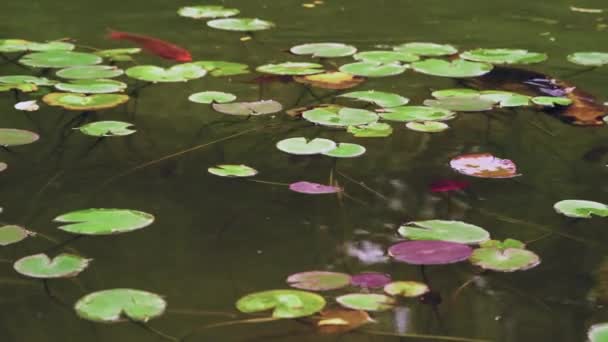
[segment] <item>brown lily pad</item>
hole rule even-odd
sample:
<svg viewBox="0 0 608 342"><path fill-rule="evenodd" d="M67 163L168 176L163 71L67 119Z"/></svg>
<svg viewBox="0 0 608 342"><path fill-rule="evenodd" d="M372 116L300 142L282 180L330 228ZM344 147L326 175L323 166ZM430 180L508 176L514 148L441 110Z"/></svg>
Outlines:
<svg viewBox="0 0 608 342"><path fill-rule="evenodd" d="M319 332L323 334L331 334L348 332L370 323L375 322L369 315L367 312L360 310L334 309L329 309L321 312L317 321L316 319L316 326Z"/></svg>
<svg viewBox="0 0 608 342"><path fill-rule="evenodd" d="M295 76L293 77L296 82L310 85L318 88L339 90L352 88L362 83L366 80L364 77L354 75L338 71L330 71L319 74L300 76Z"/></svg>

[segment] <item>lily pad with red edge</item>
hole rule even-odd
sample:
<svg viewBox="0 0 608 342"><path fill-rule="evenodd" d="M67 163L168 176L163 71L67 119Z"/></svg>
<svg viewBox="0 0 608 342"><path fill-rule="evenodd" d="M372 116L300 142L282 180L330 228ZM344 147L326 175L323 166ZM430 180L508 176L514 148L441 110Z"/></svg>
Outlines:
<svg viewBox="0 0 608 342"><path fill-rule="evenodd" d="M510 160L498 158L488 153L478 153L476 154L468 154L457 156L450 161L451 168L460 173L470 176L481 178L512 178L522 175L517 172L517 168L514 162Z"/></svg>
<svg viewBox="0 0 608 342"><path fill-rule="evenodd" d="M32 67L47 68L64 68L76 66L81 66L98 64L102 62L102 58L94 54L88 53L67 51L53 50L52 51L36 52L25 55L19 61L19 63Z"/></svg>
<svg viewBox="0 0 608 342"><path fill-rule="evenodd" d="M375 122L366 125L352 126L348 126L347 132L352 134L356 137L361 138L367 138L386 137L391 135L393 131L392 127L388 124Z"/></svg>
<svg viewBox="0 0 608 342"><path fill-rule="evenodd" d="M410 43L406 43L395 46L393 50L412 54L416 55L428 57L444 56L456 54L458 51L454 46L447 44L441 44L426 42L412 42Z"/></svg>
<svg viewBox="0 0 608 342"><path fill-rule="evenodd" d="M465 189L470 186L470 182L465 181L451 180L441 180L431 183L429 186L430 191L435 193L457 191Z"/></svg>
<svg viewBox="0 0 608 342"><path fill-rule="evenodd" d="M352 293L337 297L336 300L339 304L346 308L357 310L372 311L385 311L391 309L395 303L395 300L392 298L382 294L362 293Z"/></svg>
<svg viewBox="0 0 608 342"><path fill-rule="evenodd" d="M399 243L394 245L389 248L388 252L391 257L398 261L416 265L440 265L460 262L468 259L472 253L472 248L464 244L452 242L431 240L429 241L422 240L420 241L408 241Z"/></svg>
<svg viewBox="0 0 608 342"><path fill-rule="evenodd" d="M7 147L12 146L16 146L30 144L40 139L39 135L33 132L25 130L8 128L0 128L0 146L4 146Z"/></svg>
<svg viewBox="0 0 608 342"><path fill-rule="evenodd" d="M588 338L590 342L607 342L608 340L608 323L599 323L591 326L587 333Z"/></svg>
<svg viewBox="0 0 608 342"><path fill-rule="evenodd" d="M348 45L341 43L309 43L295 46L290 49L290 52L296 55L311 55L316 58L329 58L344 57L352 55L358 51L354 46Z"/></svg>
<svg viewBox="0 0 608 342"><path fill-rule="evenodd" d="M372 288L381 288L392 281L391 276L387 274L375 272L366 272L358 274L351 276L351 284L358 287L371 289Z"/></svg>
<svg viewBox="0 0 608 342"><path fill-rule="evenodd" d="M407 239L414 240L433 240L446 241L467 244L478 244L483 242L489 240L490 236L489 232L478 226L460 221L440 220L427 220L425 221L419 221L409 222L401 226L398 231L401 236Z"/></svg>
<svg viewBox="0 0 608 342"><path fill-rule="evenodd" d="M129 96L121 94L95 94L89 95L73 93L49 93L42 98L43 102L51 106L58 106L68 110L81 111L92 111L113 108L122 104L129 100Z"/></svg>
<svg viewBox="0 0 608 342"><path fill-rule="evenodd" d="M59 278L68 278L76 276L87 268L91 259L87 259L76 255L68 254L64 253L59 255L52 259L45 254L37 254L24 257L16 261L13 266L16 271L21 274L28 277L44 279Z"/></svg>
<svg viewBox="0 0 608 342"><path fill-rule="evenodd" d="M289 185L289 189L295 192L306 194L314 194L312 195L321 194L329 194L341 192L343 190L340 188L335 186L327 185L304 181L299 181Z"/></svg>
<svg viewBox="0 0 608 342"><path fill-rule="evenodd" d="M321 154L333 150L337 147L336 143L331 140L322 138L317 138L309 140L303 137L297 137L280 140L276 145L277 148L282 151L290 154L299 155L308 155Z"/></svg>
<svg viewBox="0 0 608 342"><path fill-rule="evenodd" d="M91 321L103 323L114 323L130 321L142 322L146 322L163 314L166 308L167 304L161 296L151 292L133 289L118 288L93 292L79 299L74 306L74 308L78 316Z"/></svg>
<svg viewBox="0 0 608 342"><path fill-rule="evenodd" d="M213 109L219 112L224 114L246 116L256 116L260 115L271 114L281 111L283 107L279 102L272 100L259 100L261 101L249 102L216 103L212 104Z"/></svg>
<svg viewBox="0 0 608 342"><path fill-rule="evenodd" d="M20 226L14 225L5 225L0 227L0 246L5 246L19 242L27 238L27 237L35 235L35 234Z"/></svg>
<svg viewBox="0 0 608 342"><path fill-rule="evenodd" d="M324 310L319 313L316 323L317 329L321 334L328 334L343 333L354 330L366 324L374 322L367 312L360 310L334 309L327 310Z"/></svg>
<svg viewBox="0 0 608 342"><path fill-rule="evenodd" d="M312 75L300 76L294 76L293 78L296 82L310 85L314 87L325 89L334 89L336 90L352 88L364 82L366 78L338 71L329 71Z"/></svg>
<svg viewBox="0 0 608 342"><path fill-rule="evenodd" d="M573 218L590 218L594 215L601 217L608 217L608 205L599 202L584 200L563 200L554 204L554 208L557 213Z"/></svg>
<svg viewBox="0 0 608 342"><path fill-rule="evenodd" d="M384 286L384 292L392 296L397 296L404 297L408 298L421 296L430 291L429 287L425 284L420 282L412 281L397 281L389 283Z"/></svg>
<svg viewBox="0 0 608 342"><path fill-rule="evenodd" d="M532 268L540 264L540 257L533 252L522 248L507 248L485 247L475 249L470 257L471 263L484 269L486 269L501 272L511 272L525 270Z"/></svg>
<svg viewBox="0 0 608 342"><path fill-rule="evenodd" d="M272 290L253 293L245 296L239 299L236 304L237 309L244 313L260 313L266 311L272 310L272 317L289 319L310 316L320 311L325 307L326 303L325 299L321 296L315 293L304 291L287 289L285 290Z"/></svg>
<svg viewBox="0 0 608 342"><path fill-rule="evenodd" d="M304 290L317 291L326 291L338 289L348 286L351 281L351 276L347 274L343 273L323 271L309 271L294 274L289 276L287 279L287 283L292 287Z"/></svg>
<svg viewBox="0 0 608 342"><path fill-rule="evenodd" d="M240 164L242 165L226 164L223 164L208 168L208 172L214 175L224 177L249 177L257 175L258 171L246 165Z"/></svg>

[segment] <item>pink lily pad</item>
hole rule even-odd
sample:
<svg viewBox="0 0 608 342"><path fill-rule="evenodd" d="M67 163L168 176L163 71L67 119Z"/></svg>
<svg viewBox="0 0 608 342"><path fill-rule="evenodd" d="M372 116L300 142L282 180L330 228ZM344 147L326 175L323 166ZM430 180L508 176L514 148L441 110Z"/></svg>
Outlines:
<svg viewBox="0 0 608 342"><path fill-rule="evenodd" d="M388 251L390 256L398 261L416 265L432 265L449 264L467 260L472 254L472 248L464 244L444 241L418 240L420 241L407 241L396 244L390 247Z"/></svg>
<svg viewBox="0 0 608 342"><path fill-rule="evenodd" d="M336 193L342 191L342 189L338 187L326 185L304 181L299 181L289 185L289 189L296 192L307 194L325 194Z"/></svg>
<svg viewBox="0 0 608 342"><path fill-rule="evenodd" d="M457 156L450 161L450 166L458 172L470 176L484 178L512 178L521 175L517 173L517 168L514 162L510 160L498 158L488 153L481 153L477 154L469 154Z"/></svg>
<svg viewBox="0 0 608 342"><path fill-rule="evenodd" d="M466 181L448 180L440 180L430 184L430 191L435 193L442 192L448 192L462 190L470 186L470 183Z"/></svg>
<svg viewBox="0 0 608 342"><path fill-rule="evenodd" d="M392 281L390 275L374 272L366 272L355 275L351 277L351 283L352 285L364 288L381 288Z"/></svg>

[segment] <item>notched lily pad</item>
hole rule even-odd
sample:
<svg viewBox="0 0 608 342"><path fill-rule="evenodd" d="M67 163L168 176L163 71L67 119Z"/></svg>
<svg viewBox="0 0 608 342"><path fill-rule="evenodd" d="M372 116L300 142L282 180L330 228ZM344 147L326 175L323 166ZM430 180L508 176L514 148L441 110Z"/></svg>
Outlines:
<svg viewBox="0 0 608 342"><path fill-rule="evenodd" d="M391 135L393 131L392 127L388 124L375 122L366 125L352 126L348 126L347 132L352 134L356 137L364 138L365 137L369 138L380 137L386 137Z"/></svg>
<svg viewBox="0 0 608 342"><path fill-rule="evenodd" d="M192 18L196 19L211 18L222 18L234 16L240 13L239 9L232 8L226 8L222 6L214 5L206 5L204 6L188 6L182 7L178 9L178 13L180 16Z"/></svg>
<svg viewBox="0 0 608 342"><path fill-rule="evenodd" d="M439 121L450 120L455 118L456 113L447 109L425 106L399 106L401 107L385 108L379 115L384 120L402 122L409 122L416 121L420 122L429 121Z"/></svg>
<svg viewBox="0 0 608 342"><path fill-rule="evenodd" d="M418 241L407 241L396 244L390 247L388 251L390 256L398 261L416 265L435 265L456 263L468 259L472 253L472 248L467 245L459 243L444 241L424 240Z"/></svg>
<svg viewBox="0 0 608 342"><path fill-rule="evenodd" d="M321 73L324 71L322 65L316 63L294 62L283 62L285 63L273 64L268 64L257 67L256 71L263 73L278 75L309 75Z"/></svg>
<svg viewBox="0 0 608 342"><path fill-rule="evenodd" d="M450 166L459 173L475 177L484 178L512 178L522 175L517 172L517 167L511 160L498 158L488 153L479 153L477 154L466 154L453 158L450 162Z"/></svg>
<svg viewBox="0 0 608 342"><path fill-rule="evenodd" d="M0 246L5 246L19 242L25 239L30 236L34 236L36 233L31 232L20 226L14 225L5 225L0 227Z"/></svg>
<svg viewBox="0 0 608 342"><path fill-rule="evenodd" d="M54 222L69 223L57 228L70 233L86 235L107 235L124 233L144 228L154 222L154 216L144 212L126 209L113 209L98 208L94 209L87 209L76 211L61 215L55 218Z"/></svg>
<svg viewBox="0 0 608 342"><path fill-rule="evenodd" d="M303 272L290 275L287 279L287 283L291 286L300 289L312 291L326 291L338 289L348 286L351 280L351 276L347 274L343 273L323 271L311 271L307 272Z"/></svg>
<svg viewBox="0 0 608 342"><path fill-rule="evenodd" d="M505 248L507 249L492 247L483 247L474 250L470 258L471 263L484 269L502 272L511 272L530 269L536 266L540 263L540 259L538 255L528 250L520 248Z"/></svg>
<svg viewBox="0 0 608 342"><path fill-rule="evenodd" d="M414 297L418 297L430 291L429 287L426 284L414 281L395 281L397 282L392 282L384 286L384 292L392 296L397 296L409 298Z"/></svg>
<svg viewBox="0 0 608 342"><path fill-rule="evenodd" d="M215 19L207 22L207 25L212 28L223 30L233 31L250 32L270 29L274 27L274 23L256 18L229 18L225 19Z"/></svg>
<svg viewBox="0 0 608 342"><path fill-rule="evenodd" d="M355 293L351 293L337 297L336 300L340 305L347 308L356 310L373 311L385 311L391 309L395 303L394 299L385 295L379 294L373 294L369 293L365 294Z"/></svg>
<svg viewBox="0 0 608 342"><path fill-rule="evenodd" d="M228 164L223 164L208 168L208 172L214 175L224 177L249 177L257 175L258 171L246 165L240 164L242 165Z"/></svg>
<svg viewBox="0 0 608 342"><path fill-rule="evenodd" d="M273 310L272 317L277 318L296 318L310 316L320 311L325 307L326 303L325 299L317 294L305 291L295 290L272 290L249 294L239 299L236 304L237 309L244 313L254 313Z"/></svg>
<svg viewBox="0 0 608 342"><path fill-rule="evenodd" d="M339 71L349 73L355 75L366 77L381 77L392 76L400 74L404 72L407 68L407 66L397 63L383 63L362 61L362 62L351 63L343 65L339 68Z"/></svg>
<svg viewBox="0 0 608 342"><path fill-rule="evenodd" d="M41 86L48 86L56 84L57 82L43 77L39 77L27 75L9 75L5 76L0 76L0 84L31 84Z"/></svg>
<svg viewBox="0 0 608 342"><path fill-rule="evenodd" d="M338 143L337 147L331 151L322 153L327 156L338 158L352 158L357 157L363 155L366 151L365 147L357 144L349 143Z"/></svg>
<svg viewBox="0 0 608 342"><path fill-rule="evenodd" d="M185 82L189 80L201 78L206 75L207 71L203 68L193 63L183 63L166 68L150 65L142 65L131 67L126 70L126 75L132 78L144 81L156 83L159 82Z"/></svg>
<svg viewBox="0 0 608 342"><path fill-rule="evenodd" d="M200 66L208 72L214 77L231 76L245 74L249 74L249 66L245 64L232 62L222 61L198 61L190 63Z"/></svg>
<svg viewBox="0 0 608 342"><path fill-rule="evenodd" d="M52 259L51 259L45 254L40 254L32 255L21 258L14 263L14 269L19 273L25 276L44 279L59 278L68 278L76 276L87 268L91 259L86 259L79 256L65 253L59 255Z"/></svg>
<svg viewBox="0 0 608 342"><path fill-rule="evenodd" d="M226 103L234 101L237 97L235 95L228 93L216 91L203 91L205 92L200 92L192 94L188 98L189 101L197 103L209 104L216 103Z"/></svg>
<svg viewBox="0 0 608 342"><path fill-rule="evenodd" d="M220 103L213 103L212 105L213 109L221 113L232 115L255 116L275 113L282 110L282 106L279 102L272 100L260 100L262 101L248 102Z"/></svg>
<svg viewBox="0 0 608 342"><path fill-rule="evenodd" d="M458 59L459 60L448 61L437 59L427 59L422 61L412 63L411 66L414 71L421 73L436 76L456 78L464 78L481 76L490 72L494 68L491 64L467 61Z"/></svg>
<svg viewBox="0 0 608 342"><path fill-rule="evenodd" d="M96 94L88 95L73 93L49 93L42 98L43 102L51 106L58 106L68 110L82 111L85 110L93 111L97 110L113 108L122 104L129 100L129 96L120 94Z"/></svg>
<svg viewBox="0 0 608 342"><path fill-rule="evenodd" d="M22 64L33 67L46 68L62 68L78 66L82 66L98 64L102 62L102 58L94 54L68 51L54 51L35 52L25 55L18 61Z"/></svg>
<svg viewBox="0 0 608 342"><path fill-rule="evenodd" d="M311 155L324 153L335 149L337 146L335 142L331 140L322 138L317 138L310 140L310 141L303 137L296 137L294 138L290 138L279 141L276 145L277 148L282 151L290 154L299 155Z"/></svg>
<svg viewBox="0 0 608 342"><path fill-rule="evenodd" d="M542 106L550 107L561 106L568 106L572 104L572 100L570 98L564 97L543 96L539 96L537 97L533 97L531 100L533 103Z"/></svg>
<svg viewBox="0 0 608 342"><path fill-rule="evenodd" d="M544 53L532 52L522 49L511 49L500 48L496 49L477 49L466 51L460 54L460 57L464 59L478 62L482 62L494 64L531 64L545 61L549 57Z"/></svg>
<svg viewBox="0 0 608 342"><path fill-rule="evenodd" d="M157 294L145 291L132 289L111 289L91 293L78 300L74 306L75 310L79 317L95 322L110 323L129 321L146 322L163 314L167 305L164 299Z"/></svg>
<svg viewBox="0 0 608 342"><path fill-rule="evenodd" d="M459 221L437 220L427 220L425 221L419 221L409 222L400 227L398 231L401 236L407 239L414 240L434 240L454 242L466 244L478 244L490 239L490 234L484 229L478 226Z"/></svg>
<svg viewBox="0 0 608 342"><path fill-rule="evenodd" d="M582 200L563 200L554 204L554 209L560 214L564 215L568 217L577 218L590 218L594 215L601 217L608 217L608 206L602 203L592 201Z"/></svg>
<svg viewBox="0 0 608 342"><path fill-rule="evenodd" d="M340 192L343 190L340 188L335 186L327 185L304 181L299 181L289 185L289 189L292 191L305 194L317 195L320 194L331 194Z"/></svg>
<svg viewBox="0 0 608 342"><path fill-rule="evenodd" d="M110 49L95 51L94 54L99 56L103 58L109 59L111 61L118 62L122 62L133 61L132 55L140 53L142 51L141 48L120 48L118 49Z"/></svg>
<svg viewBox="0 0 608 342"><path fill-rule="evenodd" d="M371 90L366 91L359 91L351 92L344 94L338 96L343 97L354 99L361 101L373 103L381 107L385 108L392 107L396 107L405 105L409 102L408 98L401 96L397 94L379 91Z"/></svg>
<svg viewBox="0 0 608 342"><path fill-rule="evenodd" d="M358 50L353 46L340 43L310 43L295 46L290 49L290 52L297 55L311 55L316 58L328 58L343 57L353 55Z"/></svg>
<svg viewBox="0 0 608 342"><path fill-rule="evenodd" d="M86 135L97 137L102 137L125 136L130 135L136 132L136 130L129 128L134 125L128 122L116 121L97 121L82 126L77 128L80 132Z"/></svg>
<svg viewBox="0 0 608 342"><path fill-rule="evenodd" d="M450 127L448 125L442 122L432 121L425 121L423 122L410 122L406 123L406 127L411 130L419 132L430 133L436 133L444 131Z"/></svg>
<svg viewBox="0 0 608 342"><path fill-rule="evenodd" d="M395 46L394 50L398 51L412 54L420 56L443 56L456 54L458 51L454 46L447 44L440 44L425 42L414 42L410 43L407 43Z"/></svg>
<svg viewBox="0 0 608 342"><path fill-rule="evenodd" d="M336 108L318 108L306 111L301 116L306 120L316 124L332 127L343 127L363 125L375 122L378 120L378 115L368 110L342 107L336 110Z"/></svg>

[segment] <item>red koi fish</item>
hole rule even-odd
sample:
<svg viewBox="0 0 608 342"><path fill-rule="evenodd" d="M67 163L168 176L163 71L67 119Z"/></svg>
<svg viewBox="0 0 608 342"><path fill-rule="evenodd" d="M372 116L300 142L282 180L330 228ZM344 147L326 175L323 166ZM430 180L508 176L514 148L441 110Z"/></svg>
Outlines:
<svg viewBox="0 0 608 342"><path fill-rule="evenodd" d="M115 31L110 31L107 38L117 40L127 40L140 45L144 49L163 58L183 62L190 62L192 59L190 52L183 48L165 41L155 38L142 35L125 32Z"/></svg>

